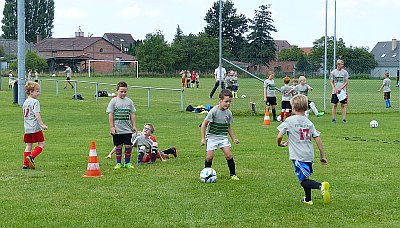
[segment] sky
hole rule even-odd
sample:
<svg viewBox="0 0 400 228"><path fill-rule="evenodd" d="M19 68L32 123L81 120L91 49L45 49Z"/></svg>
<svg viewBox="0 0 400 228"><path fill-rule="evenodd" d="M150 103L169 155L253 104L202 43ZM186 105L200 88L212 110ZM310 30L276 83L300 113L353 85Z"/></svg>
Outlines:
<svg viewBox="0 0 400 228"><path fill-rule="evenodd" d="M55 14L53 34L54 38L74 37L76 31L80 28L87 37L90 33L94 37L101 37L105 33L131 33L134 39L145 39L146 34L161 31L168 43L172 41L178 25L185 35L203 32L206 25L204 18L207 12L216 0L84 0L55 0ZM370 51L377 42L395 39L400 39L396 26L400 20L400 0L336 0L336 32L337 38L342 38L347 46L360 47L368 47ZM269 4L272 14L273 24L279 32L273 32L272 37L276 40L286 40L292 45L296 45L300 47L312 47L315 40L325 35L325 12L326 0L232 0L238 13L243 14L248 18L253 18L255 10L259 9L260 5ZM334 10L335 0L328 0L328 11L327 30L328 36L334 36ZM4 0L0 0L0 17L3 18Z"/></svg>

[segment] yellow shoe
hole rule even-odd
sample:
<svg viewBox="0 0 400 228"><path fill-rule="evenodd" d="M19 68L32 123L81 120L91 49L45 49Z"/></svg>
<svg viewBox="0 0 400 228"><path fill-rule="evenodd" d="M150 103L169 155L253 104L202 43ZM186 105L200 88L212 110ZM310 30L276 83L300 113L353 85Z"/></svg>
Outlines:
<svg viewBox="0 0 400 228"><path fill-rule="evenodd" d="M229 179L237 181L240 180L236 175L233 175L229 177L231 178Z"/></svg>
<svg viewBox="0 0 400 228"><path fill-rule="evenodd" d="M114 169L121 169L122 168L122 164L121 163L117 163L114 167Z"/></svg>
<svg viewBox="0 0 400 228"><path fill-rule="evenodd" d="M327 182L322 182L321 187L321 193L323 198L323 202L326 204L330 203L331 201L331 196L329 191L330 189L330 184Z"/></svg>

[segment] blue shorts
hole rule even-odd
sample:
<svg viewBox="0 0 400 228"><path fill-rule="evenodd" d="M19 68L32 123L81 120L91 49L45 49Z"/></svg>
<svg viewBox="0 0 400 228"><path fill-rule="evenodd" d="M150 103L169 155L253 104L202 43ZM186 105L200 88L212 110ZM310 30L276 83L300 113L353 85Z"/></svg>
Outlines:
<svg viewBox="0 0 400 228"><path fill-rule="evenodd" d="M312 166L313 162L304 162L296 160L292 160L294 167L295 172L300 182L301 182L306 179L307 179L312 175L313 171Z"/></svg>

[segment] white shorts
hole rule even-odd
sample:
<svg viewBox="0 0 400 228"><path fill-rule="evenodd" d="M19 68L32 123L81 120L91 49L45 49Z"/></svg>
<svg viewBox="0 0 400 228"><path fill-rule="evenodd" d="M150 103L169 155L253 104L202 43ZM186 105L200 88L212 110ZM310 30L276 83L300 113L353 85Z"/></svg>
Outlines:
<svg viewBox="0 0 400 228"><path fill-rule="evenodd" d="M219 148L227 147L231 147L231 145L227 137L217 137L219 138L215 138L207 139L207 151L215 150Z"/></svg>

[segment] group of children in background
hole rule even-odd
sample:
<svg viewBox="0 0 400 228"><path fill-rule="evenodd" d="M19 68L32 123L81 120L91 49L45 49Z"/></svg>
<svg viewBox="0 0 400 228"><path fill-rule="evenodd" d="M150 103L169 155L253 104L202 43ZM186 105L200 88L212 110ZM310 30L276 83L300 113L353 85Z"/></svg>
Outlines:
<svg viewBox="0 0 400 228"><path fill-rule="evenodd" d="M26 80L31 82L34 76L34 82L38 82L39 80L39 75L36 69L34 73L33 73L31 69L29 69L26 76ZM13 88L15 81L15 80L12 69L11 71L10 69L8 76L9 79L8 84L8 88L11 89Z"/></svg>
<svg viewBox="0 0 400 228"><path fill-rule="evenodd" d="M199 88L199 82L200 84L199 77L199 73L195 71L190 72L189 70L183 70L179 73L181 76L182 89L183 88L194 88L196 85L196 88Z"/></svg>
<svg viewBox="0 0 400 228"><path fill-rule="evenodd" d="M233 96L233 98L238 98L238 85L239 87L238 80L238 76L237 71L230 71L225 78L225 81L226 89L230 90Z"/></svg>
<svg viewBox="0 0 400 228"><path fill-rule="evenodd" d="M292 109L290 102L291 98L297 94L308 96L308 92L313 90L313 88L307 84L305 76L300 76L299 79L293 79L292 84L290 86L290 78L286 76L283 80L284 84L282 87L278 88L275 86L274 77L275 75L273 71L269 71L267 79L264 82L264 100L269 109L270 106L273 116L273 120L283 122L285 117L287 118L291 115ZM317 117L322 116L325 112L318 112L314 102L308 99L308 108L305 113L307 118L311 109ZM276 98L276 91L280 92L282 96L282 108L279 117L281 118L278 120L276 110L277 101Z"/></svg>

